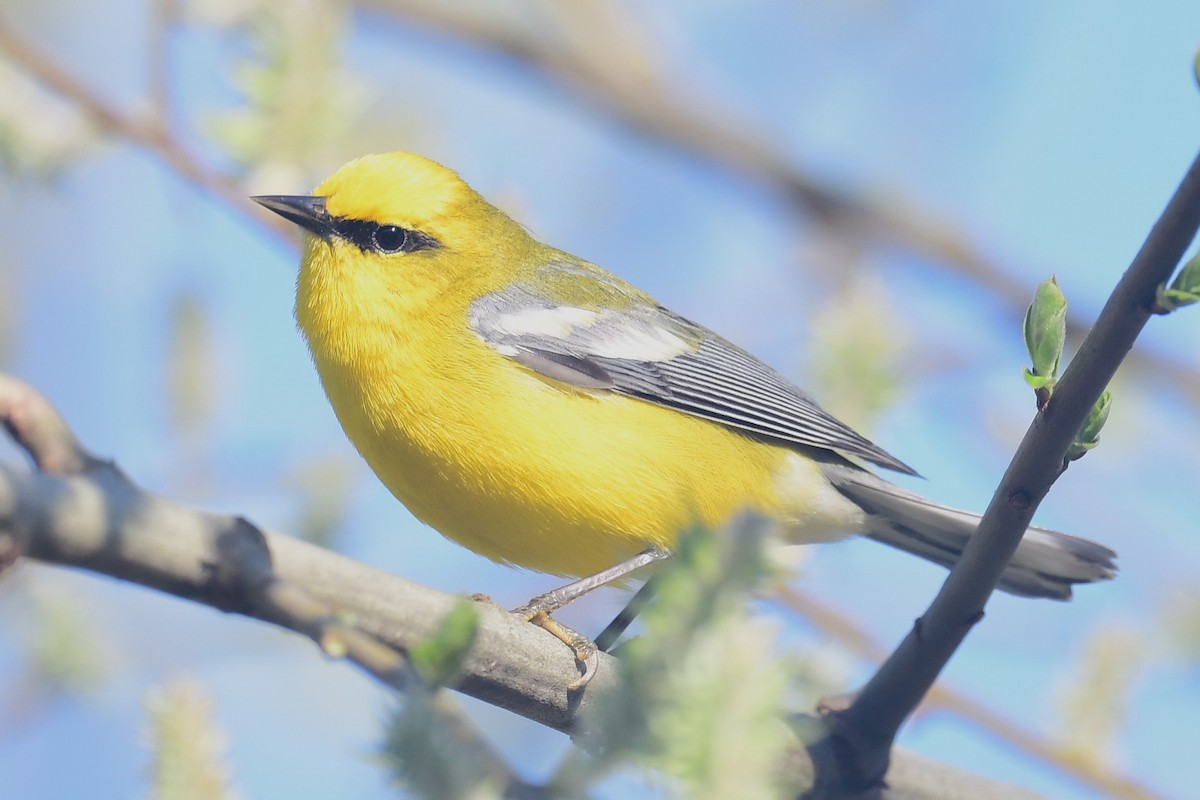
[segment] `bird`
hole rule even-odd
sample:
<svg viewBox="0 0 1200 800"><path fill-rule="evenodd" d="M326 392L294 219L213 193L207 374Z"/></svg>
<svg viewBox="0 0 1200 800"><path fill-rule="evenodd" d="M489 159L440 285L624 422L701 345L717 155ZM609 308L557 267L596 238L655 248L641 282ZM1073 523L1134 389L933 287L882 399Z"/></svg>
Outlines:
<svg viewBox="0 0 1200 800"><path fill-rule="evenodd" d="M579 580L523 605L517 612L568 642L581 663L595 663L591 640L555 623L549 614L579 595L669 557L680 531L691 526L720 527L745 510L773 519L789 543L812 544L860 534L944 566L954 566L981 517L941 505L886 480L866 465L915 476L915 470L837 419L782 374L704 326L673 312L641 290L599 266L541 242L447 167L413 153L393 152L361 157L342 166L308 195L264 195L252 199L303 229L303 249L296 286L295 317L329 401L346 435L382 483L413 515L455 542L497 562ZM1109 579L1116 572L1115 551L1091 540L1030 526L1000 580L999 589L1018 596L1070 599L1072 585Z"/></svg>

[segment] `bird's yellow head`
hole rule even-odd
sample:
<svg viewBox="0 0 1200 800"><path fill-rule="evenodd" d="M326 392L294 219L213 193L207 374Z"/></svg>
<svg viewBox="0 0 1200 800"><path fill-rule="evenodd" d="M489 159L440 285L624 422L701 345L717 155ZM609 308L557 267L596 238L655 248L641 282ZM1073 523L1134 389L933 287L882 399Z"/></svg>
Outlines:
<svg viewBox="0 0 1200 800"><path fill-rule="evenodd" d="M297 317L307 334L321 313L391 317L393 325L404 310L413 311L448 293L471 291L507 280L507 272L534 243L524 229L481 197L454 172L422 156L401 152L365 156L346 164L318 186L311 196L266 196L253 199L307 230L297 295Z"/></svg>
<svg viewBox="0 0 1200 800"><path fill-rule="evenodd" d="M384 226L395 226L434 239L440 246L453 250L460 250L488 231L479 229L480 222L491 217L495 210L453 171L421 156L402 152L366 156L349 162L316 187L312 195L325 198L325 210L331 218L369 222Z"/></svg>

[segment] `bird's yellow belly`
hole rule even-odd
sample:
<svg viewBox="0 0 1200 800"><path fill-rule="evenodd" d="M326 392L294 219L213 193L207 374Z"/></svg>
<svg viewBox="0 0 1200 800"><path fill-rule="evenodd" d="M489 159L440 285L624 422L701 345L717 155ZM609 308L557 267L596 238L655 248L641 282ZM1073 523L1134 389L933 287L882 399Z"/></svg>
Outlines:
<svg viewBox="0 0 1200 800"><path fill-rule="evenodd" d="M810 520L812 504L803 497L815 487L831 492L815 467L789 451L757 442L713 423L635 399L605 392L587 393L544 380L497 355L487 353L495 362L484 376L475 364L469 381L450 382L417 369L382 369L370 376L359 363L352 381L334 364L319 365L328 396L349 437L381 480L413 514L452 540L494 560L563 576L582 576L602 570L651 545L670 549L679 531L694 523L717 527L748 508L812 530L830 527L829 520ZM832 538L824 533L799 539Z"/></svg>

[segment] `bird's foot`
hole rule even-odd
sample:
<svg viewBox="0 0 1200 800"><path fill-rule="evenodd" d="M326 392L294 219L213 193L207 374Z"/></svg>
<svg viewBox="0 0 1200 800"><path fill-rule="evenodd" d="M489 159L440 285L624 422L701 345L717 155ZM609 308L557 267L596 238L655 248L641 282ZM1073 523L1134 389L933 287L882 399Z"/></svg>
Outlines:
<svg viewBox="0 0 1200 800"><path fill-rule="evenodd" d="M592 640L553 619L550 614L539 602L540 598L535 599L511 612L523 620L543 629L564 643L570 648L581 671L580 676L567 687L570 692L581 689L587 685L595 675L599 665L598 648Z"/></svg>

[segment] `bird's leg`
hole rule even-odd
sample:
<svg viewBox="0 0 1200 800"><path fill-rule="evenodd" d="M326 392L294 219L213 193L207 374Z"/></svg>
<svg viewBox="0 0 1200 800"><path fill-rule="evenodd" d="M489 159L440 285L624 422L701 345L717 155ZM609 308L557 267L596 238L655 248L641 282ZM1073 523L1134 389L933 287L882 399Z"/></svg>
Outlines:
<svg viewBox="0 0 1200 800"><path fill-rule="evenodd" d="M656 547L650 547L630 558L611 567L538 596L511 612L520 615L531 615L537 612L552 613L595 589L621 579L638 569L669 557L671 553Z"/></svg>
<svg viewBox="0 0 1200 800"><path fill-rule="evenodd" d="M596 647L603 652L610 652L616 642L645 607L653 598L656 592L656 576L651 576L638 590L616 617L610 622L594 640Z"/></svg>
<svg viewBox="0 0 1200 800"><path fill-rule="evenodd" d="M596 644L589 639L552 619L550 614L591 591L620 579L645 566L666 559L671 553L657 547L651 547L616 565L536 597L511 612L540 627L566 643L583 669L581 676L567 688L572 690L584 687L595 674L598 663Z"/></svg>

